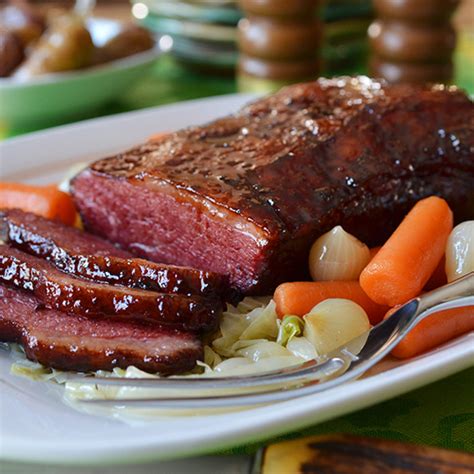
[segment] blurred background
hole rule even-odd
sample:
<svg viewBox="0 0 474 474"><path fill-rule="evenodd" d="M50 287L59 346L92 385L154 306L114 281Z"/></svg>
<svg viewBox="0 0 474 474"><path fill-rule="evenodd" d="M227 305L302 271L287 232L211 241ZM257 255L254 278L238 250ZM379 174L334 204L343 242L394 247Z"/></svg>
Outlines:
<svg viewBox="0 0 474 474"><path fill-rule="evenodd" d="M392 82L438 82L453 83L474 93L474 0L296 0L291 2L282 0L134 0L19 1L0 1L0 77L0 139L82 119L132 110L200 97L237 92L269 92L287 84L317 77L345 74L369 74L383 77Z"/></svg>

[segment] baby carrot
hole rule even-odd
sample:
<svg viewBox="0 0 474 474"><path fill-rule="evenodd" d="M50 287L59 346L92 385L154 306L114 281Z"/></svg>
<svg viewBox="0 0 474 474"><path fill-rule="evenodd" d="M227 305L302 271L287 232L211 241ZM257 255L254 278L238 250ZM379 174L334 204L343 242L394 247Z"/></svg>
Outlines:
<svg viewBox="0 0 474 474"><path fill-rule="evenodd" d="M68 225L73 225L76 220L76 212L72 198L52 185L48 186L35 186L18 183L14 183L0 182L0 208L16 208L42 216L50 219L59 220Z"/></svg>
<svg viewBox="0 0 474 474"><path fill-rule="evenodd" d="M436 347L467 332L474 330L474 306L446 310L430 315L411 330L405 337L392 351L392 355L400 359L404 359L413 357ZM392 309L385 317L389 317L393 312Z"/></svg>
<svg viewBox="0 0 474 474"><path fill-rule="evenodd" d="M452 229L453 223L452 213L446 201L435 196L431 196L418 202L407 215L399 226L363 271L360 276L360 284L369 297L377 303L392 306L403 303L419 294L435 270L444 253L448 237Z"/></svg>
<svg viewBox="0 0 474 474"><path fill-rule="evenodd" d="M320 281L318 282L292 282L284 283L278 286L275 291L274 296L277 314L281 318L286 315L292 315L303 316L309 312L315 305L327 299L334 298L342 298L352 300L361 306L366 312L372 325L381 321L388 308L377 304L370 299L364 292L357 281Z"/></svg>

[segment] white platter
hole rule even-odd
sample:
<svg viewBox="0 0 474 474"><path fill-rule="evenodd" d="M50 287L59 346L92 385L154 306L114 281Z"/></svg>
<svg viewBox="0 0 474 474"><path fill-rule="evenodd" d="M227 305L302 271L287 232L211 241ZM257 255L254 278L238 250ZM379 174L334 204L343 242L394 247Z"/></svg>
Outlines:
<svg viewBox="0 0 474 474"><path fill-rule="evenodd" d="M19 461L71 464L96 464L134 462L155 459L168 459L195 454L214 452L221 449L265 439L311 425L379 402L440 379L474 364L474 334L471 333L421 357L402 363L385 362L374 375L314 396L236 413L188 417L162 417L138 424L130 425L112 419L82 414L63 404L55 387L9 375L10 358L0 351L0 458ZM79 123L10 140L0 144L0 179L42 183L58 181L74 163L90 160L122 149L141 141L152 134L206 121L234 110L249 100L249 96L233 95L183 103Z"/></svg>

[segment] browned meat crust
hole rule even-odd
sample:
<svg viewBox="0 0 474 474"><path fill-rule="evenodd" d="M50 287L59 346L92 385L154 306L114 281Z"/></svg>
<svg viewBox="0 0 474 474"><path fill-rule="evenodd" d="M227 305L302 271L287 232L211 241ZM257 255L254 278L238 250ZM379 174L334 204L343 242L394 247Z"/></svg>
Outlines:
<svg viewBox="0 0 474 474"><path fill-rule="evenodd" d="M32 295L17 289L8 288L0 284L0 342L16 342L22 345L29 359L57 369L79 371L111 370L116 367L125 368L132 365L147 372L169 374L191 370L203 356L202 345L197 336L176 330L144 325L131 321L123 321L99 319L90 319L83 316L47 309Z"/></svg>
<svg viewBox="0 0 474 474"><path fill-rule="evenodd" d="M237 292L230 289L228 279L220 274L183 267L161 264L135 258L129 253L104 240L69 226L18 210L14 209L0 211L0 239L9 244L23 251L50 261L58 268L67 273L99 282L123 285L132 288L146 289L166 293L177 293L187 295L198 295L235 302L238 297Z"/></svg>
<svg viewBox="0 0 474 474"><path fill-rule="evenodd" d="M188 297L176 294L164 294L148 291L87 281L65 274L46 261L25 253L6 245L0 245L0 281L33 293L45 306L51 309L99 318L110 316L138 319L152 323L171 326L195 331L216 329L222 308L220 302L197 296Z"/></svg>
<svg viewBox="0 0 474 474"><path fill-rule="evenodd" d="M360 77L327 79L288 87L276 94L254 102L235 114L200 127L193 127L172 134L166 139L139 146L125 153L98 161L73 180L73 195L87 229L99 235L106 236L136 254L155 260L229 274L231 282L244 292L256 294L269 292L280 282L307 277L307 257L310 245L316 237L336 225L341 225L370 245L379 244L390 234L411 206L419 199L433 194L447 198L457 220L474 216L474 105L463 92L453 87L393 85Z"/></svg>

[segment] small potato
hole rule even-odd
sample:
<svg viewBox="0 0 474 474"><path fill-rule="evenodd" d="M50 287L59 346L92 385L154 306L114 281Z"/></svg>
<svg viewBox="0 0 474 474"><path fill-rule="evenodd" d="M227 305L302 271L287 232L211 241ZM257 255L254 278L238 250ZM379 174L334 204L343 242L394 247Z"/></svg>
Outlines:
<svg viewBox="0 0 474 474"><path fill-rule="evenodd" d="M41 38L31 51L28 58L15 74L17 78L25 79L43 74L79 69L88 65L94 49L94 46L89 32L86 28L82 18L74 15L65 15L56 19L48 30Z"/></svg>
<svg viewBox="0 0 474 474"><path fill-rule="evenodd" d="M20 65L24 58L24 48L21 40L12 32L0 30L0 77L7 77Z"/></svg>
<svg viewBox="0 0 474 474"><path fill-rule="evenodd" d="M29 4L25 1L17 0L8 5L4 8L0 10L0 28L13 33L22 41L24 47L38 40L45 30L46 26L45 18Z"/></svg>
<svg viewBox="0 0 474 474"><path fill-rule="evenodd" d="M104 46L100 48L100 53L104 61L111 61L127 57L150 49L154 47L154 40L151 34L145 29L136 25L131 24L123 27L123 28L118 34L107 41Z"/></svg>

